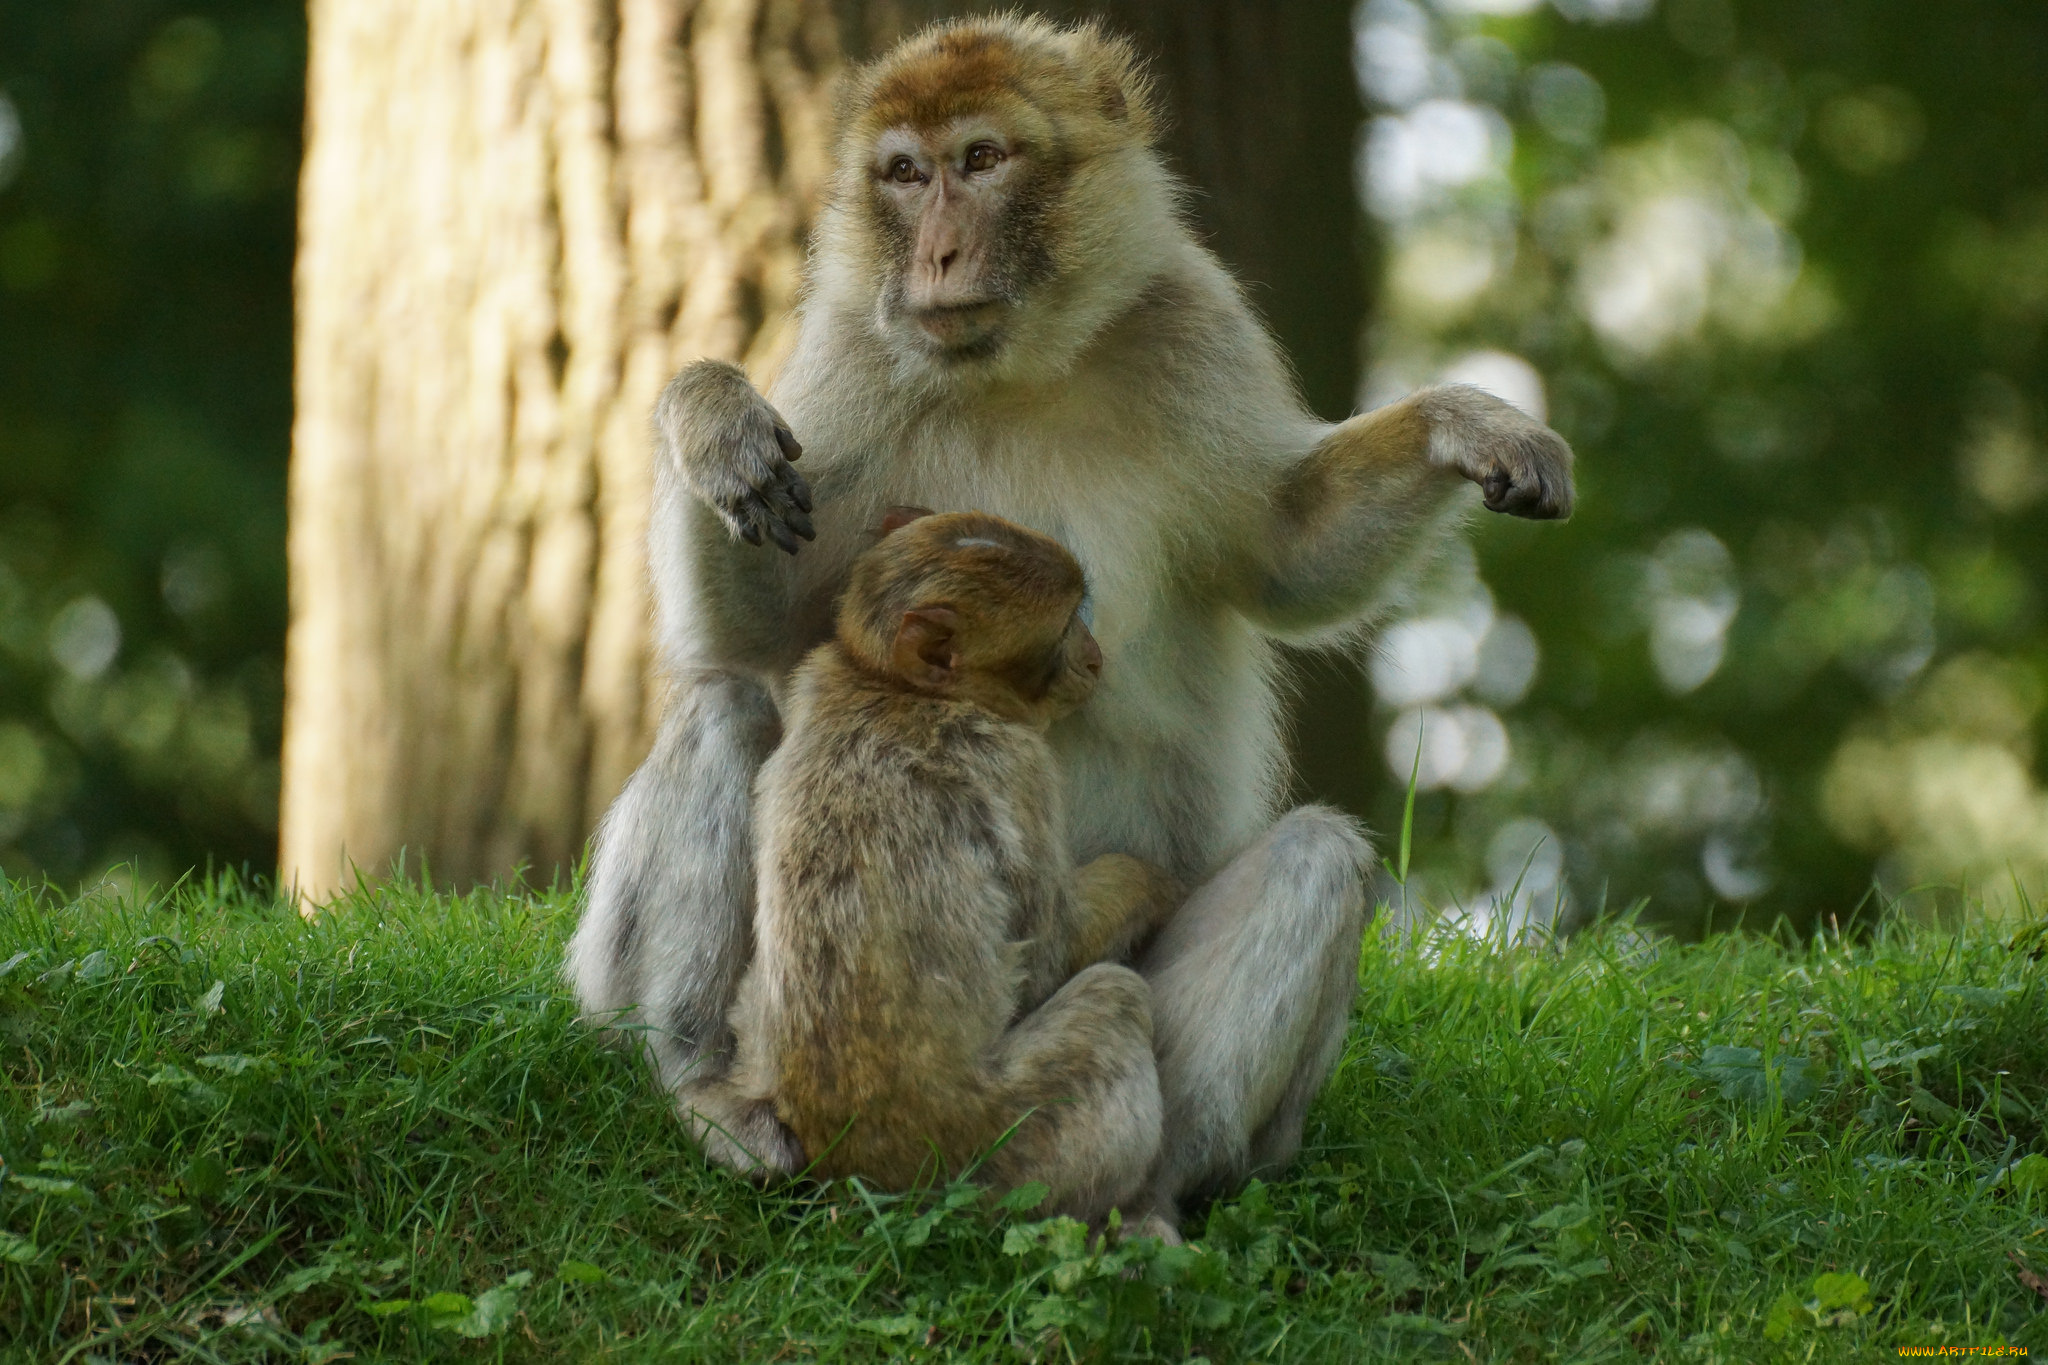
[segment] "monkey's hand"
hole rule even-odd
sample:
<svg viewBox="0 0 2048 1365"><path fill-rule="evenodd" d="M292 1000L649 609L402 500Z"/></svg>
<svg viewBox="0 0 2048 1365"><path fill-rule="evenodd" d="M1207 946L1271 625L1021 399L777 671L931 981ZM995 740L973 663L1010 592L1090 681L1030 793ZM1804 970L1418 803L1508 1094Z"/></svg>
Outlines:
<svg viewBox="0 0 2048 1365"><path fill-rule="evenodd" d="M654 409L654 424L659 454L697 497L713 509L733 535L757 546L766 538L791 555L798 551L798 539L815 540L810 489L791 466L803 449L779 414L763 399L736 365L704 359L685 367L668 383Z"/></svg>
<svg viewBox="0 0 2048 1365"><path fill-rule="evenodd" d="M1493 395L1468 385L1444 385L1415 394L1415 401L1429 421L1428 460L1480 485L1488 510L1531 519L1564 519L1570 516L1574 497L1572 449L1555 431Z"/></svg>

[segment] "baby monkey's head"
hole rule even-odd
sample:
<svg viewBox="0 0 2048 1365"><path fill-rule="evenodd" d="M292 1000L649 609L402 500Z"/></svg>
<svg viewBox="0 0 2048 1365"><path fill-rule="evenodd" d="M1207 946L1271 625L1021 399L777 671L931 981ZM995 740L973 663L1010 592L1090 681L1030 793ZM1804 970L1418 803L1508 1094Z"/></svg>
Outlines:
<svg viewBox="0 0 2048 1365"><path fill-rule="evenodd" d="M983 512L935 514L919 508L897 508L884 521L883 538L856 561L838 614L838 639L857 661L919 692L965 699L1011 719L1043 725L1083 704L1102 672L1102 654L1081 614L1087 586L1079 562L1056 541Z"/></svg>

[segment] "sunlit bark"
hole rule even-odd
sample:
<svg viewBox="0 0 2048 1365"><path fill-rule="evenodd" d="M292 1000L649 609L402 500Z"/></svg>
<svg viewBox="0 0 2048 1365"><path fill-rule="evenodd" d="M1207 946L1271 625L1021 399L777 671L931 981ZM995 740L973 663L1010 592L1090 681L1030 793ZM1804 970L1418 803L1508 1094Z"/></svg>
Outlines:
<svg viewBox="0 0 2048 1365"><path fill-rule="evenodd" d="M315 898L406 851L453 884L573 862L590 824L643 753L660 700L649 673L643 543L649 474L645 416L662 381L683 359L714 354L767 370L784 344L805 221L822 181L829 76L840 61L836 17L826 0L436 0L314 0L304 176L290 546L292 589L281 866Z"/></svg>

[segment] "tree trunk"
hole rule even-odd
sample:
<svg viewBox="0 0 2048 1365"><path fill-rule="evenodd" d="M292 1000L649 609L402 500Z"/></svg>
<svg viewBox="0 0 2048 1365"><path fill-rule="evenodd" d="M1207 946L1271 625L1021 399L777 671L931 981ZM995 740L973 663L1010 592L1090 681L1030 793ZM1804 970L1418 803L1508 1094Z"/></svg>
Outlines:
<svg viewBox="0 0 2048 1365"><path fill-rule="evenodd" d="M281 865L285 879L316 900L407 853L441 884L470 884L529 867L543 878L576 859L589 828L643 754L662 701L651 658L643 542L649 481L646 414L668 374L698 355L734 358L765 379L785 348L804 231L826 173L830 79L846 47L865 55L954 5L919 0L313 0L301 246ZM1359 110L1349 71L1348 6L1323 0L1269 6L1242 0L1126 0L1094 8L1153 54L1176 116L1168 148L1198 191L1194 210L1295 358L1312 404L1333 417L1349 409L1363 299L1350 161Z"/></svg>
<svg viewBox="0 0 2048 1365"><path fill-rule="evenodd" d="M768 370L785 344L805 221L825 174L829 79L840 58L830 0L314 0L298 274L297 404L290 500L291 610L281 860L284 877L316 900L363 872L380 875L403 848L443 884L573 863L589 827L644 752L661 701L651 681L643 544L650 481L646 416L663 381L683 360L711 354Z"/></svg>

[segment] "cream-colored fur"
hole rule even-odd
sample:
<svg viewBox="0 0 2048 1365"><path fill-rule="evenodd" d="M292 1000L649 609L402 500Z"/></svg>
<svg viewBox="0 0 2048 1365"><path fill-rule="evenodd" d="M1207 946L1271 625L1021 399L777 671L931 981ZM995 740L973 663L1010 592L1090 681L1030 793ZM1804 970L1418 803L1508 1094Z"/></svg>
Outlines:
<svg viewBox="0 0 2048 1365"><path fill-rule="evenodd" d="M999 18L968 21L926 35L856 79L835 195L817 225L797 347L764 399L736 368L704 363L680 373L657 412L657 497L650 545L665 658L679 688L663 740L599 831L587 913L571 948L570 977L593 1012L625 1008L687 1108L690 1077L723 1075L732 1043L722 1021L751 948L745 790L791 668L828 634L835 595L888 505L990 511L1060 540L1086 568L1106 669L1095 700L1053 728L1074 857L1127 852L1199 885L1181 927L1139 967L1151 984L1168 1135L1154 1183L1162 1201L1227 1184L1293 1153L1305 1108L1340 1046L1351 997L1370 851L1354 825L1315 808L1279 818L1285 763L1274 640L1342 640L1371 622L1453 533L1477 481L1494 508L1539 517L1569 513L1570 451L1549 429L1475 388L1439 387L1331 427L1303 407L1284 360L1227 272L1183 223L1174 184L1149 141L1149 103L1127 52L1094 30ZM1006 52L1088 137L1047 213L1060 270L1019 296L1000 350L972 359L937 354L888 306L893 236L864 171L875 112L857 95L915 79L924 98ZM817 536L792 556L738 538L792 530ZM774 433L779 424L801 441L802 500ZM1104 72L1125 83L1123 121L1103 93Z"/></svg>

